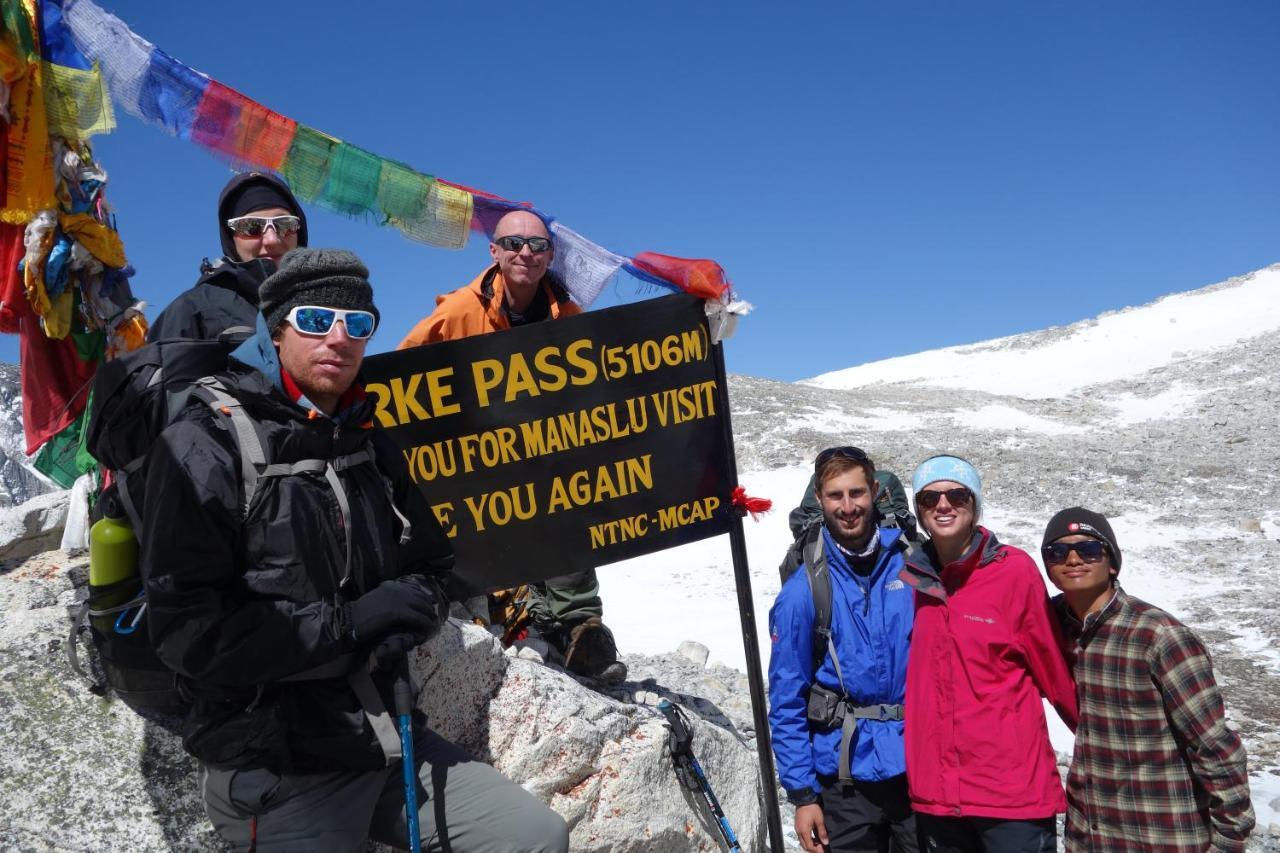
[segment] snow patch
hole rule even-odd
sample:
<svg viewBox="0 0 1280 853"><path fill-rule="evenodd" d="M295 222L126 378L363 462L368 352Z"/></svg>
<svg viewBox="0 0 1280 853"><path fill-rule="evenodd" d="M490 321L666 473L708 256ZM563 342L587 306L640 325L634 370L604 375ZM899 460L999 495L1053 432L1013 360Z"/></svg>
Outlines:
<svg viewBox="0 0 1280 853"><path fill-rule="evenodd" d="M1186 413L1199 398L1202 392L1182 383L1176 383L1168 389L1154 396L1148 397L1140 397L1128 392L1106 399L1107 404L1116 409L1115 425L1129 425L1149 421L1171 419L1179 417Z"/></svg>
<svg viewBox="0 0 1280 853"><path fill-rule="evenodd" d="M948 415L952 420L969 428L998 430L1016 432L1032 432L1049 435L1067 434L1084 432L1086 427L1064 423L1037 416L1006 405L993 404L974 410L959 410Z"/></svg>

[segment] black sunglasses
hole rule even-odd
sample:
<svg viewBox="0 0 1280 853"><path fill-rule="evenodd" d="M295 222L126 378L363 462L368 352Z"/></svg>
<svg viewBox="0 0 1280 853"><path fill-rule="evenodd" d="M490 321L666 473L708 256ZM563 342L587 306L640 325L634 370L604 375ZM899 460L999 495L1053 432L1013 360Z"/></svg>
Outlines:
<svg viewBox="0 0 1280 853"><path fill-rule="evenodd" d="M917 493L915 497L919 506L926 509L933 509L937 507L942 497L946 497L950 506L955 507L961 507L966 505L972 500L973 494L971 490L965 487L956 487L944 490L923 490Z"/></svg>
<svg viewBox="0 0 1280 853"><path fill-rule="evenodd" d="M496 238L493 242L505 250L519 253L527 244L533 253L538 254L548 251L551 247L550 239L542 237L505 236Z"/></svg>
<svg viewBox="0 0 1280 853"><path fill-rule="evenodd" d="M1096 540L1090 539L1072 543L1056 542L1041 547L1042 556L1046 564L1057 564L1064 563L1071 551L1075 551L1084 562L1091 563L1098 562L1107 551L1106 543Z"/></svg>
<svg viewBox="0 0 1280 853"><path fill-rule="evenodd" d="M858 462L871 462L869 457L862 449L852 446L839 446L825 449L818 454L815 460L815 472L819 471L828 461L834 458L843 458Z"/></svg>

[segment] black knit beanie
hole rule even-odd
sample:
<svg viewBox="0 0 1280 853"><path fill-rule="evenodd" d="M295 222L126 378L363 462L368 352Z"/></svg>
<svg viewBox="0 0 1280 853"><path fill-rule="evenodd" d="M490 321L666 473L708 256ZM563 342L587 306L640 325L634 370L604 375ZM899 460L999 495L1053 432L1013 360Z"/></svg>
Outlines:
<svg viewBox="0 0 1280 853"><path fill-rule="evenodd" d="M284 181L272 175L256 172L248 172L233 176L224 187L220 195L218 207L218 226L221 246L224 254L233 260L237 259L234 238L225 220L272 208L284 208L300 218L297 246L304 247L308 244L307 224L305 212Z"/></svg>
<svg viewBox="0 0 1280 853"><path fill-rule="evenodd" d="M1083 534L1104 542L1110 548L1112 565L1119 572L1122 555L1112 528L1106 518L1100 514L1081 507L1072 507L1060 511L1051 518L1046 528L1042 542L1042 547L1050 544L1058 539L1066 536Z"/></svg>
<svg viewBox="0 0 1280 853"><path fill-rule="evenodd" d="M281 259L277 270L264 281L259 290L260 309L269 331L273 334L294 306L311 305L342 309L371 311L377 321L381 317L373 301L373 292L367 268L353 252L339 249L297 248L286 253Z"/></svg>

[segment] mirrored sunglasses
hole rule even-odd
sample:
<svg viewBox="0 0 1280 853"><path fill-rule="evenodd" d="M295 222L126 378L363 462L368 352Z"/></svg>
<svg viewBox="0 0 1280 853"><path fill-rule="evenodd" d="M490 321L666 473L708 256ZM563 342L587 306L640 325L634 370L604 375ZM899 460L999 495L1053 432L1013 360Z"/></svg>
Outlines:
<svg viewBox="0 0 1280 853"><path fill-rule="evenodd" d="M229 219L225 222L232 232L237 235L253 238L262 237L268 227L275 229L278 238L294 234L299 230L301 222L299 217L291 215L282 215L266 217L249 215Z"/></svg>
<svg viewBox="0 0 1280 853"><path fill-rule="evenodd" d="M508 251L519 252L527 245L533 253L538 254L548 251L551 247L550 239L542 237L504 236L494 240L495 244Z"/></svg>
<svg viewBox="0 0 1280 853"><path fill-rule="evenodd" d="M915 498L919 506L925 509L935 509L944 495L951 507L964 507L973 499L973 492L965 487L955 487L950 489L940 490L922 490L916 494Z"/></svg>
<svg viewBox="0 0 1280 853"><path fill-rule="evenodd" d="M296 306L289 311L285 319L298 332L305 335L324 336L328 334L336 321L342 321L345 327L347 336L354 339L366 339L372 335L376 327L376 318L371 312L362 310L347 310L316 306Z"/></svg>
<svg viewBox="0 0 1280 853"><path fill-rule="evenodd" d="M1071 551L1075 551L1084 562L1091 563L1098 562L1107 551L1107 546L1101 541L1090 539L1073 543L1055 542L1041 548L1042 556L1046 564L1057 564L1064 563Z"/></svg>

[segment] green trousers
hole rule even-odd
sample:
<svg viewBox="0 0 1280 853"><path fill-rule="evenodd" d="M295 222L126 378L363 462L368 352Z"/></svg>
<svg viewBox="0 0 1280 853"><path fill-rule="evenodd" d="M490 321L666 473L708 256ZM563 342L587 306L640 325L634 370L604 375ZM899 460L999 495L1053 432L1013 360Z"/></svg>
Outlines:
<svg viewBox="0 0 1280 853"><path fill-rule="evenodd" d="M592 616L603 617L603 607L599 592L599 583L594 567L553 578L534 585L535 595L530 605L530 614L535 626L545 633L580 622Z"/></svg>

